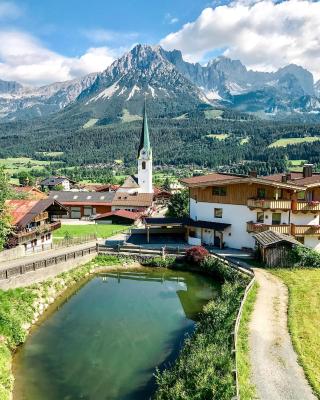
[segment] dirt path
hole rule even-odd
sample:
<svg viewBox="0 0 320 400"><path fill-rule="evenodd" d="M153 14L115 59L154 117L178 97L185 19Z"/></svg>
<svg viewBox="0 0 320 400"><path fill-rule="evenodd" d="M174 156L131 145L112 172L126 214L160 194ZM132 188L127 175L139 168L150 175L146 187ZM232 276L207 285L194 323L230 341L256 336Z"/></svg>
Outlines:
<svg viewBox="0 0 320 400"><path fill-rule="evenodd" d="M287 326L287 315L288 293L287 287L277 278L271 274L261 269L256 269L255 272L257 281L260 286L250 326L250 335L249 339L251 352L250 355L252 367L252 379L257 389L258 396L260 400L312 400L316 399L310 387L307 382L302 369L297 362L297 357L294 351L288 331Z"/></svg>

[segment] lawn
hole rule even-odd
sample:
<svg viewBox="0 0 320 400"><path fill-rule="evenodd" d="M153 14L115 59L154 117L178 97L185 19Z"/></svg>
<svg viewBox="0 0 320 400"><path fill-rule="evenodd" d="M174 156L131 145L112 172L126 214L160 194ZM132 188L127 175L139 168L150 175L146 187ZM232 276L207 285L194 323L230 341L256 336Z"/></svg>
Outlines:
<svg viewBox="0 0 320 400"><path fill-rule="evenodd" d="M142 120L142 117L140 115L130 114L130 113L127 109L123 109L123 113L121 119L122 122L124 123L136 121Z"/></svg>
<svg viewBox="0 0 320 400"><path fill-rule="evenodd" d="M320 269L274 269L271 272L283 280L288 287L289 291L289 308L288 313L289 319L288 323L290 332L294 347L298 355L299 362L303 367L307 377L316 394L320 397L320 364L319 360L320 338Z"/></svg>
<svg viewBox="0 0 320 400"><path fill-rule="evenodd" d="M221 118L222 114L223 114L223 110L213 109L212 110L208 110L204 111L205 117L207 119L217 119Z"/></svg>
<svg viewBox="0 0 320 400"><path fill-rule="evenodd" d="M47 165L51 163L48 161L41 161L26 157L20 157L18 158L10 158L0 159L0 166L4 165L7 171L11 174L16 173L33 168L41 170Z"/></svg>
<svg viewBox="0 0 320 400"><path fill-rule="evenodd" d="M285 138L279 139L268 146L269 148L280 147L285 147L289 145L293 145L310 142L319 141L320 139L320 137L314 136L305 136L307 137L289 138Z"/></svg>
<svg viewBox="0 0 320 400"><path fill-rule="evenodd" d="M95 235L99 238L106 238L111 236L117 232L127 229L130 226L124 225L118 225L114 224L110 225L95 224L75 225L64 225L59 229L53 232L53 238L63 238L67 236L74 238L89 235Z"/></svg>
<svg viewBox="0 0 320 400"><path fill-rule="evenodd" d="M227 139L229 136L229 134L210 134L206 135L207 138L211 138L216 139L221 141Z"/></svg>
<svg viewBox="0 0 320 400"><path fill-rule="evenodd" d="M246 400L251 400L256 399L256 391L255 387L251 382L251 366L250 362L249 339L249 325L253 311L258 291L258 285L256 282L251 289L246 299L242 312L241 320L238 333L237 348L237 358L238 376L240 392L240 398Z"/></svg>

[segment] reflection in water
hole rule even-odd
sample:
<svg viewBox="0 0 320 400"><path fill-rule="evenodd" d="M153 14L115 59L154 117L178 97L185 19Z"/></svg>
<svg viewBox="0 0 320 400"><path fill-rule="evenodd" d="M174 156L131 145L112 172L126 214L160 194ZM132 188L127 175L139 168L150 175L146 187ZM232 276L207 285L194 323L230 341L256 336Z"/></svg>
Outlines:
<svg viewBox="0 0 320 400"><path fill-rule="evenodd" d="M65 302L61 308L54 313L37 328L18 352L15 361L15 374L16 380L14 398L19 400L104 399L142 400L150 398L155 389L153 374L157 366L162 368L176 358L185 335L192 332L194 328L194 321L205 303L211 298L218 289L217 285L209 279L195 274L157 269L149 273L131 272L107 273L96 276Z"/></svg>

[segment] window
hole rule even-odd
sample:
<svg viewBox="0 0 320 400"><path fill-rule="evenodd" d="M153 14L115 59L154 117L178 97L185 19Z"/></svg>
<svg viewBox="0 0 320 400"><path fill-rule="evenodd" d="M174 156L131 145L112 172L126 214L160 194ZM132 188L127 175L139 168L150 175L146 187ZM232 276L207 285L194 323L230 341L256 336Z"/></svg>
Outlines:
<svg viewBox="0 0 320 400"><path fill-rule="evenodd" d="M218 196L226 196L227 192L226 188L224 187L213 187L212 192L213 195Z"/></svg>
<svg viewBox="0 0 320 400"><path fill-rule="evenodd" d="M257 212L257 223L264 223L264 212Z"/></svg>
<svg viewBox="0 0 320 400"><path fill-rule="evenodd" d="M146 163L144 160L142 163L142 169L145 170L146 168Z"/></svg>
<svg viewBox="0 0 320 400"><path fill-rule="evenodd" d="M92 214L92 207L90 206L84 206L84 216L91 216Z"/></svg>
<svg viewBox="0 0 320 400"><path fill-rule="evenodd" d="M217 218L222 218L223 213L223 209L221 208L214 208L214 217Z"/></svg>
<svg viewBox="0 0 320 400"><path fill-rule="evenodd" d="M265 199L266 197L266 192L265 188L258 188L257 191L257 195L258 199Z"/></svg>
<svg viewBox="0 0 320 400"><path fill-rule="evenodd" d="M304 200L305 198L305 192L303 191L301 191L297 193L297 199L300 200Z"/></svg>
<svg viewBox="0 0 320 400"><path fill-rule="evenodd" d="M281 213L272 213L272 225L280 225L281 221Z"/></svg>

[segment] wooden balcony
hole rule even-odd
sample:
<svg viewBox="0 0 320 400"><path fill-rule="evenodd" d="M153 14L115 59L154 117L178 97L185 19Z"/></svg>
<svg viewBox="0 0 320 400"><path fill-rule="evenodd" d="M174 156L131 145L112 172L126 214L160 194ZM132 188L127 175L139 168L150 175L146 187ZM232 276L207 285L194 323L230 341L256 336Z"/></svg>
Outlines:
<svg viewBox="0 0 320 400"><path fill-rule="evenodd" d="M263 232L268 230L272 230L279 233L286 234L290 234L291 232L291 225L284 224L280 225L269 225L260 223L248 222L247 225L247 232L250 233L258 233Z"/></svg>
<svg viewBox="0 0 320 400"><path fill-rule="evenodd" d="M17 238L18 244L22 244L38 238L43 234L48 233L60 228L61 227L61 223L62 222L59 221L55 222L42 225L30 230L25 230L14 233L13 235Z"/></svg>
<svg viewBox="0 0 320 400"><path fill-rule="evenodd" d="M296 201L292 201L292 209L294 212L297 211L304 212L313 211L317 212L320 211L320 202L314 201L309 202L305 201L301 201L300 200Z"/></svg>
<svg viewBox="0 0 320 400"><path fill-rule="evenodd" d="M291 208L291 200L285 200L265 199L248 199L247 202L247 206L252 209L258 208L259 209L263 209L282 210L290 210Z"/></svg>
<svg viewBox="0 0 320 400"><path fill-rule="evenodd" d="M49 217L48 212L46 211L44 212L43 212L37 215L33 220L35 222L44 221L42 220L47 220Z"/></svg>
<svg viewBox="0 0 320 400"><path fill-rule="evenodd" d="M295 236L320 236L320 225L297 225L293 224L271 225L263 224L261 223L247 222L247 233L258 233L270 230L280 233Z"/></svg>
<svg viewBox="0 0 320 400"><path fill-rule="evenodd" d="M294 236L315 236L319 235L320 237L320 226L318 225L292 225L292 227L291 234Z"/></svg>

